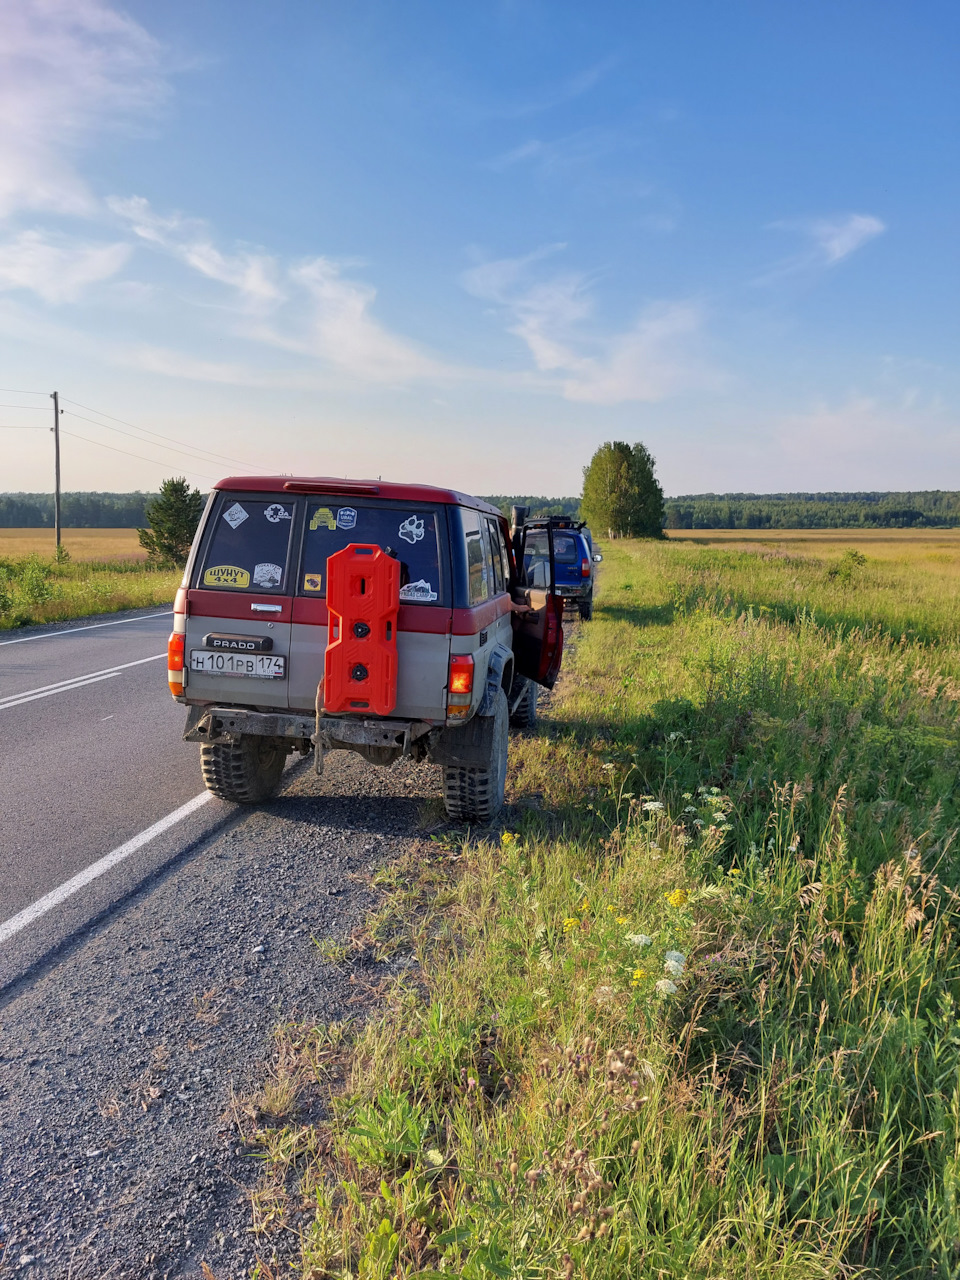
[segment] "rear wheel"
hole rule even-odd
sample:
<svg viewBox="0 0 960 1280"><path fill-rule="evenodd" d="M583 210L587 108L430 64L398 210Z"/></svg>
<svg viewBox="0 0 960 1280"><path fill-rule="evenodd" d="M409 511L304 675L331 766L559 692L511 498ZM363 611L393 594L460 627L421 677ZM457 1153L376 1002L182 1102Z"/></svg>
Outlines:
<svg viewBox="0 0 960 1280"><path fill-rule="evenodd" d="M268 799L275 794L279 786L287 754L285 746L279 739L245 733L237 741L207 743L201 744L201 767L206 788L220 799L238 803L254 804Z"/></svg>
<svg viewBox="0 0 960 1280"><path fill-rule="evenodd" d="M510 726L515 729L523 729L528 730L535 727L537 719L538 686L533 682L528 680L523 694L520 700L516 705L510 717Z"/></svg>
<svg viewBox="0 0 960 1280"><path fill-rule="evenodd" d="M592 619L593 604L592 595L584 600L578 601L578 607L580 619L586 621Z"/></svg>
<svg viewBox="0 0 960 1280"><path fill-rule="evenodd" d="M444 804L447 815L452 821L487 824L496 817L503 805L505 788L509 735L509 709L506 694L501 690L497 693L493 717L492 740L488 762L483 767L444 765Z"/></svg>

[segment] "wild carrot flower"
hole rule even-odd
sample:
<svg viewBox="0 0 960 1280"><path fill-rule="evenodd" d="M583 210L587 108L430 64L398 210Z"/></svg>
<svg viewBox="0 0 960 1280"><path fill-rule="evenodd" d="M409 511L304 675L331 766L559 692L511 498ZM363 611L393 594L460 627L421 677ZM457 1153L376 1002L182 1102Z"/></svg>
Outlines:
<svg viewBox="0 0 960 1280"><path fill-rule="evenodd" d="M662 979L656 983L655 990L658 995L662 997L676 993L678 989L676 985L671 981L667 979Z"/></svg>
<svg viewBox="0 0 960 1280"><path fill-rule="evenodd" d="M652 942L652 938L648 935L636 933L626 934L626 941L632 945L640 947L649 946Z"/></svg>
<svg viewBox="0 0 960 1280"><path fill-rule="evenodd" d="M648 812L655 812L662 811L664 807L663 803L659 801L650 800L643 803L643 809Z"/></svg>
<svg viewBox="0 0 960 1280"><path fill-rule="evenodd" d="M683 973L685 965L685 957L683 953L672 951L667 951L665 957L664 969L671 977L678 977Z"/></svg>

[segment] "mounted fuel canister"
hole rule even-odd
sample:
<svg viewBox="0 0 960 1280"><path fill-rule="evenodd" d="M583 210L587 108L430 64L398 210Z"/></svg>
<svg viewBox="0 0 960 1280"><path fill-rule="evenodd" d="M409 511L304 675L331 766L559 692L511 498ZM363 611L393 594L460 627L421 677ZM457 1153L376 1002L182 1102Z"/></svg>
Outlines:
<svg viewBox="0 0 960 1280"><path fill-rule="evenodd" d="M327 559L327 607L329 615L329 639L324 656L323 705L324 714L369 713L386 717L395 709L397 696L397 626L401 569L399 562L375 545L353 543Z"/></svg>

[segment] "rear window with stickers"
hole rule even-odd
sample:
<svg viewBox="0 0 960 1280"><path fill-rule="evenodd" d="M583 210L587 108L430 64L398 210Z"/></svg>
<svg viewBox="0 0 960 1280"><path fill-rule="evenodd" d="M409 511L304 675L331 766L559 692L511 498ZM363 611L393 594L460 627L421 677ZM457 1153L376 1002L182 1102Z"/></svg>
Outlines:
<svg viewBox="0 0 960 1280"><path fill-rule="evenodd" d="M258 593L282 592L286 585L288 555L296 506L288 501L250 501L225 495L214 518L212 536L202 565L193 584L198 587Z"/></svg>
<svg viewBox="0 0 960 1280"><path fill-rule="evenodd" d="M298 594L326 596L327 558L353 543L376 545L396 556L401 566L400 602L429 604L442 602L442 595L437 520L435 511L401 507L352 506L329 501L313 500L307 504Z"/></svg>

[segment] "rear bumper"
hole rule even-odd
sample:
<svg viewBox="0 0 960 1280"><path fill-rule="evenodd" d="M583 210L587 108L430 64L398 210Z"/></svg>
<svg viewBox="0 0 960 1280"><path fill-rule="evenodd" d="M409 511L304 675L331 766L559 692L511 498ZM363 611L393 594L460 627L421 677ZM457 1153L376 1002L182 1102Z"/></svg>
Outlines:
<svg viewBox="0 0 960 1280"><path fill-rule="evenodd" d="M183 736L186 741L213 742L232 742L243 735L255 735L291 739L291 744L306 747L317 742L318 736L322 750L349 749L359 746L377 746L407 751L411 743L435 727L424 721L381 719L343 719L323 715L318 723L315 715L289 712L260 712L238 708L202 706L191 706Z"/></svg>

